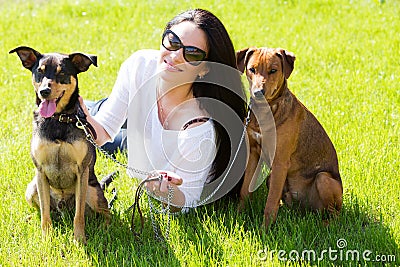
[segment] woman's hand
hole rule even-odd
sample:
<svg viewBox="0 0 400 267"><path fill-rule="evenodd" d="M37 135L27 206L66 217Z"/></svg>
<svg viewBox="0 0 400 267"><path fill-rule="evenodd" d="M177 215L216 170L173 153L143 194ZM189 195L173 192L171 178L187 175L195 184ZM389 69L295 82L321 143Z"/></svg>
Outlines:
<svg viewBox="0 0 400 267"><path fill-rule="evenodd" d="M168 186L172 187L173 192L173 196L171 200L171 211L176 212L180 210L185 204L185 196L179 188L183 181L181 177L180 177L175 173L168 171L157 171L162 177L161 181L153 181L146 183L146 186L149 191L155 195L167 199L169 198Z"/></svg>
<svg viewBox="0 0 400 267"><path fill-rule="evenodd" d="M179 177L176 173L168 171L160 170L156 172L162 176L161 182L159 181L153 181L146 183L146 188L157 195L161 195L158 193L168 193L168 185L173 185L177 186L181 185L183 181L181 177Z"/></svg>
<svg viewBox="0 0 400 267"><path fill-rule="evenodd" d="M87 121L93 126L95 130L97 135L97 139L95 140L98 145L103 145L111 139L109 135L105 130L91 115L87 107L84 102L83 98L80 96L79 95L78 99L81 107L86 116Z"/></svg>
<svg viewBox="0 0 400 267"><path fill-rule="evenodd" d="M179 189L179 185L183 184L183 179L175 173L169 171L159 170L155 171L162 176L161 182L159 181L152 181L145 184L147 189L152 193L157 196L167 199L169 194L168 186L172 187L173 191L173 197L171 201L171 205L172 205L171 209L174 213L178 211L185 205L185 197L183 193Z"/></svg>
<svg viewBox="0 0 400 267"><path fill-rule="evenodd" d="M83 98L80 96L79 95L78 99L81 107L86 116L90 116L89 110L88 109L84 102Z"/></svg>

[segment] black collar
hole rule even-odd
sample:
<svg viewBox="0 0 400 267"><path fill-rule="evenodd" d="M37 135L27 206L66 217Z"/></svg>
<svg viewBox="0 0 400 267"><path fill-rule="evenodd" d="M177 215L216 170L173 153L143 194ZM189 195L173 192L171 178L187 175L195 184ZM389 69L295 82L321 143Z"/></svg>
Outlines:
<svg viewBox="0 0 400 267"><path fill-rule="evenodd" d="M76 123L77 121L76 114L66 114L60 113L62 114L55 114L50 117L52 119L54 119L60 122L69 124L70 123Z"/></svg>
<svg viewBox="0 0 400 267"><path fill-rule="evenodd" d="M98 139L97 138L97 135L95 130L93 126L87 121L86 116L81 107L78 103L77 105L77 111L71 114L69 114L61 113L52 115L50 118L58 121L62 123L68 123L66 124L72 123L76 124L78 122L78 118L83 124L83 126L88 128L94 140Z"/></svg>

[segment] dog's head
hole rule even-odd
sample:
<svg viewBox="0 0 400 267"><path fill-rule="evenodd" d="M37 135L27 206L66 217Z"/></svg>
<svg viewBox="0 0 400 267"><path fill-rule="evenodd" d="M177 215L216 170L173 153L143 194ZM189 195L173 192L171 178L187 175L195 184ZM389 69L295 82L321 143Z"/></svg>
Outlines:
<svg viewBox="0 0 400 267"><path fill-rule="evenodd" d="M280 92L285 82L293 71L295 58L294 54L283 49L277 48L258 48L252 47L243 49L237 52L237 66L239 71L243 73L246 69L246 75L249 81L251 97L255 100L265 98L269 102L277 98L280 94Z"/></svg>
<svg viewBox="0 0 400 267"><path fill-rule="evenodd" d="M32 80L37 98L37 103L40 115L45 118L50 117L55 113L59 113L74 106L79 96L77 74L85 71L92 65L97 66L97 56L80 53L73 53L68 55L57 53L42 54L31 48L22 46L12 50L8 53L17 53L24 67L28 69L32 72Z"/></svg>

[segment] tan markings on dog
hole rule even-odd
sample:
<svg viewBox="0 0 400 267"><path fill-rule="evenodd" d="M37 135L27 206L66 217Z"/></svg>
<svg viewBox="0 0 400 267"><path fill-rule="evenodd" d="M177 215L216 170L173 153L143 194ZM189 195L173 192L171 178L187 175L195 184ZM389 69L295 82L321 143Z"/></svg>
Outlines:
<svg viewBox="0 0 400 267"><path fill-rule="evenodd" d="M99 213L101 213L105 215L107 225L110 221L111 215L108 208L104 208L109 206L108 205L108 204L104 197L103 192L101 191L97 188L89 186L88 189L86 199L87 204L91 207L90 208Z"/></svg>
<svg viewBox="0 0 400 267"><path fill-rule="evenodd" d="M66 106L69 102L70 96L74 93L76 85L76 79L73 77L71 77L71 83L69 84L56 84L55 89L58 95L59 98L62 94L62 96L57 105L56 112L56 113L60 113Z"/></svg>
<svg viewBox="0 0 400 267"><path fill-rule="evenodd" d="M58 158L64 159L64 156L74 162L74 164L81 164L83 161L87 154L87 143L83 140L77 140L71 144L66 142L54 143L56 142L45 141L42 139L34 138L31 145L33 155L35 156L35 160L39 163L44 163L47 161L53 161ZM61 156L58 155L61 153Z"/></svg>

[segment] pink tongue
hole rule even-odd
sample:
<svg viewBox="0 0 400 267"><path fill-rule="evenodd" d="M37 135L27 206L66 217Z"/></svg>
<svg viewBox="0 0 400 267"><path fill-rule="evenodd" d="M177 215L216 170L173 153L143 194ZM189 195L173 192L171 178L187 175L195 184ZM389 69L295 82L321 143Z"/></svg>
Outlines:
<svg viewBox="0 0 400 267"><path fill-rule="evenodd" d="M40 103L39 108L39 112L42 117L46 118L50 117L55 113L56 109L56 101L54 100L44 100Z"/></svg>

